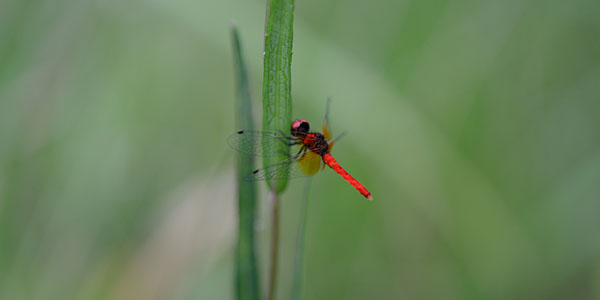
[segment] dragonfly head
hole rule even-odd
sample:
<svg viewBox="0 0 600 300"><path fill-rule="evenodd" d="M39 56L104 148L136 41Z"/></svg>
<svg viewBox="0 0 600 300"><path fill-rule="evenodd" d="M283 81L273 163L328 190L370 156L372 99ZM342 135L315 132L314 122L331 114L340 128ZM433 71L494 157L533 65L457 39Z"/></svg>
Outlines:
<svg viewBox="0 0 600 300"><path fill-rule="evenodd" d="M291 134L296 137L305 136L309 131L310 126L307 120L296 120L292 123L291 130Z"/></svg>

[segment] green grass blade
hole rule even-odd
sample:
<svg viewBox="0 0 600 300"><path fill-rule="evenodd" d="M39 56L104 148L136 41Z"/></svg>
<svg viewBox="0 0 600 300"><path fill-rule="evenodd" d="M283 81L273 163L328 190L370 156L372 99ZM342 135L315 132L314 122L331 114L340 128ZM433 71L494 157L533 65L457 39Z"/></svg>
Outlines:
<svg viewBox="0 0 600 300"><path fill-rule="evenodd" d="M237 162L238 206L238 239L236 248L235 275L235 289L236 299L260 300L260 295L259 274L256 261L254 229L256 204L257 200L256 186L255 182L242 180L246 175L251 173L254 168L254 158L250 156L246 156L239 154ZM252 108L246 67L243 60L238 32L236 27L232 27L233 48L235 65L236 84L236 128L240 129L253 130Z"/></svg>
<svg viewBox="0 0 600 300"><path fill-rule="evenodd" d="M291 101L291 68L293 33L293 0L271 0L267 7L267 19L265 40L263 95L263 120L262 127L263 131L277 132L281 131L288 132L291 125L292 106ZM282 144L279 151L283 154L279 157L263 158L264 167L269 165L285 158L289 153L289 147ZM269 186L277 193L281 193L287 185L287 179L280 180L276 182L268 182Z"/></svg>

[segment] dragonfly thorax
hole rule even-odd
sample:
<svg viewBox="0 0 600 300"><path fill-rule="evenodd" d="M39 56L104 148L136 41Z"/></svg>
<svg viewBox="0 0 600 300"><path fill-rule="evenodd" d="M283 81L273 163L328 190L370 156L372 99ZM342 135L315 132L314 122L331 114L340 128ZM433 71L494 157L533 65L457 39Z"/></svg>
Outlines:
<svg viewBox="0 0 600 300"><path fill-rule="evenodd" d="M328 153L329 147L329 145L323 134L319 133L307 133L302 142L304 145L306 147L311 151L320 155L324 155L324 154Z"/></svg>

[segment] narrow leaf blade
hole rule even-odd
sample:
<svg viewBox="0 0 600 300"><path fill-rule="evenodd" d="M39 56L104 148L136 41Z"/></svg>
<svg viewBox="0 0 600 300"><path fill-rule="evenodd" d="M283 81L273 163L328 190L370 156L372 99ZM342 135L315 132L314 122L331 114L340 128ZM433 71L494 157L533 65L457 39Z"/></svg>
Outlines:
<svg viewBox="0 0 600 300"><path fill-rule="evenodd" d="M260 300L260 295L259 274L256 260L254 231L255 215L257 199L256 186L255 182L249 182L242 179L254 170L254 157L243 155L239 153L237 159L238 214L238 237L236 249L235 274L235 295L237 300ZM232 37L235 66L236 86L236 128L253 129L252 106L248 81L247 70L242 56L239 35L236 27L232 27Z"/></svg>
<svg viewBox="0 0 600 300"><path fill-rule="evenodd" d="M292 112L291 93L291 69L293 34L293 14L294 0L271 0L267 8L267 19L265 39L263 94L263 120L262 127L263 131L276 132L289 132ZM284 159L289 155L289 147L281 145L280 156L263 158L263 165L267 166ZM277 193L281 193L287 185L287 179L283 178L276 181L268 181L269 186Z"/></svg>

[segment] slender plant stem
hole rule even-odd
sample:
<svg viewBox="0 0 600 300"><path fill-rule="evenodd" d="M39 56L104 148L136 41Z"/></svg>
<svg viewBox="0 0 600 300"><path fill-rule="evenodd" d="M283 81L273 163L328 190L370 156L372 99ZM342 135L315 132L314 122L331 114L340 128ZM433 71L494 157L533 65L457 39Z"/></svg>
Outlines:
<svg viewBox="0 0 600 300"><path fill-rule="evenodd" d="M275 299L276 288L277 274L278 265L279 245L279 218L280 200L278 195L273 190L272 213L272 221L271 240L271 244L270 261L271 261L269 273L269 280L268 295L267 300L271 300Z"/></svg>
<svg viewBox="0 0 600 300"><path fill-rule="evenodd" d="M294 272L292 292L291 299L295 300L302 299L302 288L304 275L303 272L304 244L305 239L306 225L308 221L308 216L309 196L311 181L310 176L306 181L305 191L304 198L300 212L301 216L300 219L300 223L298 229L296 245L296 251L294 265Z"/></svg>

